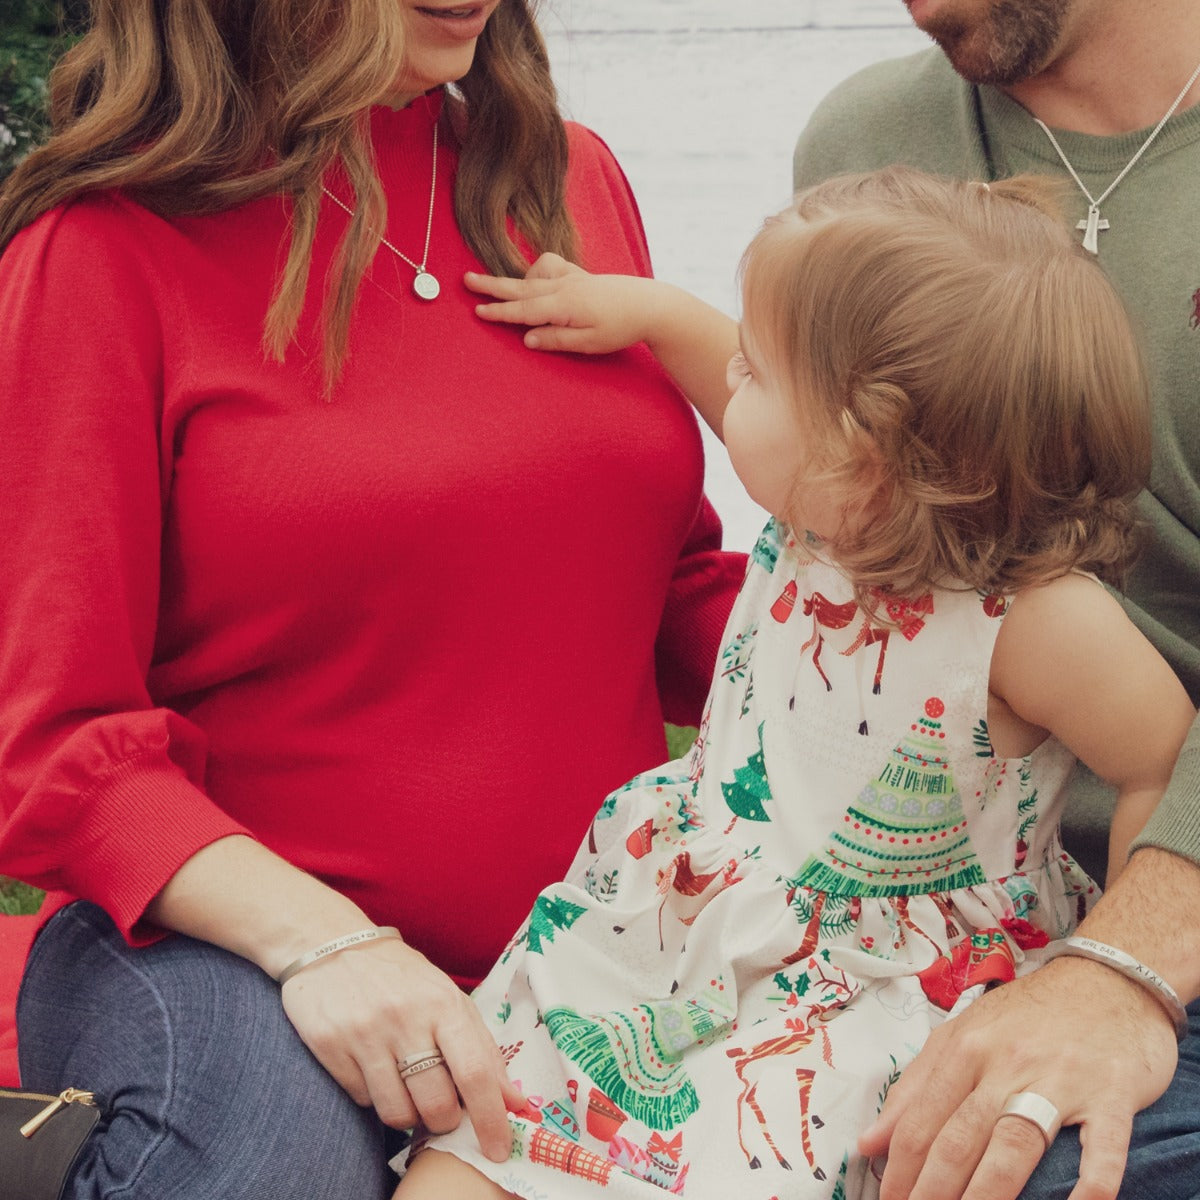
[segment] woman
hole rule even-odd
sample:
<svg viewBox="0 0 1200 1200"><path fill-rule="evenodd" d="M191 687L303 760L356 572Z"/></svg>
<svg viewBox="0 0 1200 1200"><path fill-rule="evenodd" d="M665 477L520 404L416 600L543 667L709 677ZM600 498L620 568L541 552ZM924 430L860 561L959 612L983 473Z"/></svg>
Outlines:
<svg viewBox="0 0 1200 1200"><path fill-rule="evenodd" d="M649 270L638 214L618 166L592 134L562 125L528 0L422 5L409 0L179 0L157 4L96 0L93 29L59 69L54 88L55 138L14 172L0 198L0 400L9 495L0 520L0 805L0 871L50 889L45 923L25 969L18 1011L22 1084L36 1091L88 1086L106 1100L106 1118L74 1176L71 1196L382 1196L390 1128L454 1126L466 1106L494 1157L508 1153L505 1109L521 1102L461 988L481 976L544 882L561 874L599 797L662 754L661 718L694 719L742 561L718 554L718 524L701 499L700 438L686 404L644 350L578 363L526 354L516 333L477 322L462 277L468 268L520 273L539 251L556 250L604 272Z"/></svg>

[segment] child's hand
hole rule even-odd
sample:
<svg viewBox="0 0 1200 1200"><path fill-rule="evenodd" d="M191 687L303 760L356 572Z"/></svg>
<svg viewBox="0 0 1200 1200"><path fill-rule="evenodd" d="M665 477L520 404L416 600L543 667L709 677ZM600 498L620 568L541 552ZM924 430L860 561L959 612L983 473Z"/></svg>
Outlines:
<svg viewBox="0 0 1200 1200"><path fill-rule="evenodd" d="M726 381L726 365L738 346L737 326L731 318L678 288L650 278L621 275L593 275L549 252L538 258L521 281L469 272L464 279L468 289L494 298L494 302L478 304L475 311L484 320L530 326L523 339L528 348L604 355L644 341L719 437L729 393Z"/></svg>
<svg viewBox="0 0 1200 1200"><path fill-rule="evenodd" d="M615 275L592 275L550 252L539 257L522 280L467 272L464 282L470 290L493 297L496 302L477 304L476 313L485 320L531 326L523 341L528 348L594 354L610 353L649 339L660 302L661 283L643 277Z"/></svg>

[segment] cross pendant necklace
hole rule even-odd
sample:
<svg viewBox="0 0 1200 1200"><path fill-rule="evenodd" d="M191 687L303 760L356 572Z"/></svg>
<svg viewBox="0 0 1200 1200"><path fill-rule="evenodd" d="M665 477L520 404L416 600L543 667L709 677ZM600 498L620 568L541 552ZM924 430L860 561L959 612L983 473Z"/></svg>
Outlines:
<svg viewBox="0 0 1200 1200"><path fill-rule="evenodd" d="M1198 65L1179 94L1158 123L1127 164L1099 196L1093 197L1070 162L1051 129L1035 116L1034 121L1048 138L1071 177L1089 202L1087 217L1077 223L1076 228L1084 233L1082 246L1092 254L1099 254L1098 233L1110 229L1109 221L1101 217L1100 207L1140 159L1157 137L1167 122L1174 114L1200 75L1200 65Z"/></svg>
<svg viewBox="0 0 1200 1200"><path fill-rule="evenodd" d="M433 301L440 293L440 282L427 268L437 183L438 126L435 122L433 129L432 156L432 174L425 236L422 257L419 263L408 257L385 237L380 236L380 243L416 271L412 286L414 293L424 301ZM322 192L353 218L355 210L345 203L326 187L322 185Z"/></svg>
<svg viewBox="0 0 1200 1200"><path fill-rule="evenodd" d="M1083 247L1093 254L1098 254L1098 231L1110 229L1110 221L1101 218L1098 201L1093 201L1089 207L1086 219L1081 219L1075 226L1076 230L1084 231L1084 236L1082 241Z"/></svg>

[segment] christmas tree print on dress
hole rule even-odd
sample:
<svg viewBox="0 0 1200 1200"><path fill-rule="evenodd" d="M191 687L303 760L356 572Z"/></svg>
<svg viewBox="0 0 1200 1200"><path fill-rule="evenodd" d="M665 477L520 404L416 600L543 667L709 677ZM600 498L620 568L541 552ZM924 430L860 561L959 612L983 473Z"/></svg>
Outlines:
<svg viewBox="0 0 1200 1200"><path fill-rule="evenodd" d="M533 953L544 954L543 943L553 943L556 932L569 929L587 910L583 907L570 901L547 894L538 896L530 916L526 935L528 948Z"/></svg>
<svg viewBox="0 0 1200 1200"><path fill-rule="evenodd" d="M560 1052L578 1066L621 1111L656 1132L672 1131L700 1108L696 1089L680 1061L684 1050L723 1037L736 1013L724 993L724 983L718 977L700 999L672 999L637 1005L633 1009L587 1015L562 1006L545 1012L543 1022Z"/></svg>
<svg viewBox="0 0 1200 1200"><path fill-rule="evenodd" d="M735 768L733 781L720 783L721 792L729 809L733 815L725 831L729 833L738 818L754 821L767 822L771 819L765 808L766 801L773 799L766 773L762 740L764 724L760 723L758 729L759 748L744 765Z"/></svg>
<svg viewBox="0 0 1200 1200"><path fill-rule="evenodd" d="M939 752L945 735L938 720L946 708L936 696L926 701L924 715L891 751L878 777L867 785L843 816L842 826L829 835L820 853L808 857L795 883L841 895L898 896L957 889L983 883L986 878L973 850L958 790L948 763Z"/></svg>

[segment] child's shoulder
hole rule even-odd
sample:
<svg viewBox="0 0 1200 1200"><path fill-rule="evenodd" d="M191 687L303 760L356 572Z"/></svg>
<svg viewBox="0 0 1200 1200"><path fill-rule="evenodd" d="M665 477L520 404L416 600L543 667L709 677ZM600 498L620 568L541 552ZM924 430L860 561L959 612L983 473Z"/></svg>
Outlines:
<svg viewBox="0 0 1200 1200"><path fill-rule="evenodd" d="M992 692L1006 698L1022 715L1044 703L1052 705L1055 698L1092 701L1104 697L1122 677L1156 675L1162 667L1160 657L1124 610L1118 597L1091 575L1074 572L1017 592L1011 599L995 647L991 667Z"/></svg>
<svg viewBox="0 0 1200 1200"><path fill-rule="evenodd" d="M1072 571L1045 582L1022 589L1009 598L1005 624L1028 632L1065 622L1078 629L1092 622L1110 623L1127 623L1128 619L1119 601L1095 575L1081 571Z"/></svg>

